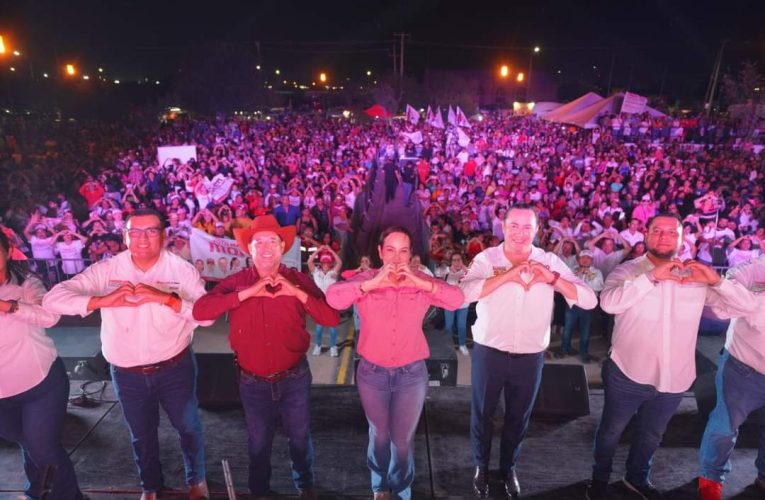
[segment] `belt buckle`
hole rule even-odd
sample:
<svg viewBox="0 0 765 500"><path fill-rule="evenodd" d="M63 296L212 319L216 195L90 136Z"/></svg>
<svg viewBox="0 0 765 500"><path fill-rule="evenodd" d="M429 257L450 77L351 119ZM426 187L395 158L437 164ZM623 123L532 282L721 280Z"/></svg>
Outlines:
<svg viewBox="0 0 765 500"><path fill-rule="evenodd" d="M161 370L163 365L159 364L152 364L154 365L149 365L141 367L141 373L145 375L148 375L153 374Z"/></svg>

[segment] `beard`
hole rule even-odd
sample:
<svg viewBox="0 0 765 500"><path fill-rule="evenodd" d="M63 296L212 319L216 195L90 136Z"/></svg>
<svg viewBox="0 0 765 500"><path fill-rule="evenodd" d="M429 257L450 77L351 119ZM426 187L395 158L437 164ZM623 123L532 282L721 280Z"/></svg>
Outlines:
<svg viewBox="0 0 765 500"><path fill-rule="evenodd" d="M647 252L653 256L660 259L672 259L677 256L677 250L672 250L664 252L661 252L655 249L651 248L647 248Z"/></svg>

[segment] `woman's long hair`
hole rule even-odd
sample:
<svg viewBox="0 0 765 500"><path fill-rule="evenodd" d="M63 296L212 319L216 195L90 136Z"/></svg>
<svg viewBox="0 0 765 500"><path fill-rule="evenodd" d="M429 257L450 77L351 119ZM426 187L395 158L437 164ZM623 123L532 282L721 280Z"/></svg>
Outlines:
<svg viewBox="0 0 765 500"><path fill-rule="evenodd" d="M26 261L15 260L11 259L11 247L7 235L0 230L0 245L5 251L8 257L6 264L7 274L6 283L14 283L21 286L29 274L29 270Z"/></svg>

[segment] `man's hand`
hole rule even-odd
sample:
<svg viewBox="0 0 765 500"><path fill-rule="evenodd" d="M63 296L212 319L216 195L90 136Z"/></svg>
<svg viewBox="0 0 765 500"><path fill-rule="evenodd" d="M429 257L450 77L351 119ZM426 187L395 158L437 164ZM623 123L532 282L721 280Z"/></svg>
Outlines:
<svg viewBox="0 0 765 500"><path fill-rule="evenodd" d="M134 297L137 299L134 305L141 305L147 303L154 303L165 304L171 294L165 292L144 283L140 283L134 287ZM136 299L128 298L129 301Z"/></svg>
<svg viewBox="0 0 765 500"><path fill-rule="evenodd" d="M139 304L140 299L135 296L135 287L130 283L125 283L109 294L102 296L97 296L91 297L87 307L88 311L91 311L102 308L121 307L134 307Z"/></svg>
<svg viewBox="0 0 765 500"><path fill-rule="evenodd" d="M688 259L683 264L684 270L688 273L683 278L683 282L688 282L705 284L711 286L717 285L722 279L712 268L697 261Z"/></svg>
<svg viewBox="0 0 765 500"><path fill-rule="evenodd" d="M683 281L683 277L675 273L679 271L681 272L684 270L684 266L682 262L678 260L672 260L667 262L663 262L647 273L649 278L653 281L673 281L681 283Z"/></svg>
<svg viewBox="0 0 765 500"><path fill-rule="evenodd" d="M536 261L531 261L528 263L532 276L531 280L528 283L526 290L530 290L534 285L541 284L548 284L554 280L555 276L548 266Z"/></svg>
<svg viewBox="0 0 765 500"><path fill-rule="evenodd" d="M3 313L7 313L11 308L11 302L9 301L0 299L0 312Z"/></svg>
<svg viewBox="0 0 765 500"><path fill-rule="evenodd" d="M266 277L262 277L251 286L239 292L238 295L240 302L253 297L270 297L273 295L266 290L266 286L274 286L274 278L270 276Z"/></svg>

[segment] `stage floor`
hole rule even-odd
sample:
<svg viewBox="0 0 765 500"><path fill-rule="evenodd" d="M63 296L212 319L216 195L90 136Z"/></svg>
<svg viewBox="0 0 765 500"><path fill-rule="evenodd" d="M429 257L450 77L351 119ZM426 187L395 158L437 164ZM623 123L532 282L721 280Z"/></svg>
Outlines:
<svg viewBox="0 0 765 500"><path fill-rule="evenodd" d="M354 386L315 386L312 390L312 431L316 453L315 470L318 493L321 499L352 499L371 498L366 460L367 426ZM473 498L471 487L472 466L468 434L470 389L466 387L438 387L430 389L416 436L416 473L413 498L418 499ZM525 498L550 499L580 499L584 497L584 484L590 473L591 451L594 430L602 408L602 391L593 390L590 395L591 415L577 419L552 421L533 420L517 467ZM95 408L70 407L66 423L64 443L74 462L81 486L92 499L139 498L137 475L133 465L128 433L109 383L102 400ZM702 431L693 397L686 397L669 426L664 442L655 456L653 482L672 499L695 499L698 447ZM201 410L206 439L208 479L214 498L226 498L221 459L228 459L239 498L247 498L247 472L246 434L241 409L233 408L225 410ZM746 426L743 430L733 457L733 471L726 485L726 498L762 498L749 486L755 476L756 439L755 428ZM17 498L21 493L24 481L19 452L15 445L0 442L0 499ZM182 464L177 439L163 415L160 434L163 468L167 487L183 488ZM290 479L286 440L280 435L274 442L272 487L277 498L295 497ZM627 431L615 459L614 484L622 477L630 435ZM616 483L612 498L631 498ZM497 435L491 466L497 469ZM72 382L72 393L78 393L80 382ZM493 489L499 494L501 486L497 477Z"/></svg>

